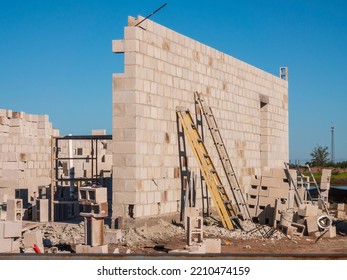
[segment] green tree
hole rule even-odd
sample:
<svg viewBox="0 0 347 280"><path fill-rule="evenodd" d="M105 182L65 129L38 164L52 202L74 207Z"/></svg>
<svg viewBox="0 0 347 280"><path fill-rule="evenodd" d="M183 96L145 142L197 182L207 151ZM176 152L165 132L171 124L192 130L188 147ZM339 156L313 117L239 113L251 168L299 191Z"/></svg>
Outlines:
<svg viewBox="0 0 347 280"><path fill-rule="evenodd" d="M323 146L316 146L311 153L311 165L314 166L325 166L329 161L329 155L328 148L327 146L321 147Z"/></svg>

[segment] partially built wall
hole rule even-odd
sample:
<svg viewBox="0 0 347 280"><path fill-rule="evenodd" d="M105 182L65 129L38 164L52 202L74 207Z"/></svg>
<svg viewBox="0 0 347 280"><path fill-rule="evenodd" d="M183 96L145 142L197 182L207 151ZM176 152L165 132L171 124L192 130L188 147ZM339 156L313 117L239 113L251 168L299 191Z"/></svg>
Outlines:
<svg viewBox="0 0 347 280"><path fill-rule="evenodd" d="M52 179L52 171L55 177L55 201L75 199L70 196L70 189L74 189L83 184L91 184L97 181L111 189L112 165L112 140L106 139L99 139L106 135L106 130L92 130L92 136L78 137L68 140L63 137L59 136L59 131L53 127L47 115L36 115L4 109L0 109L0 204L5 203L8 198L22 198L24 202L24 208L28 208L28 203L40 197L40 192L45 193L44 198L51 198L50 194ZM52 170L52 160L55 165ZM59 148L57 145L59 139Z"/></svg>
<svg viewBox="0 0 347 280"><path fill-rule="evenodd" d="M59 131L53 128L51 123L47 115L39 115L27 114L23 112L17 112L10 110L0 109L0 203L5 202L9 196L14 198L16 191L26 190L27 195L33 194L33 192L37 192L39 186L48 186L51 182L51 136L59 136Z"/></svg>
<svg viewBox="0 0 347 280"><path fill-rule="evenodd" d="M283 168L283 162L288 161L288 82L228 55L149 20L144 21L135 27L144 18L140 16L136 19L129 17L128 24L124 29L124 39L113 41L113 52L124 54L124 73L113 74L113 218L121 217L123 222L140 222L142 218L178 215L181 208L181 190L178 148L176 106L182 106L188 109L194 114L194 92L201 92L214 114L239 181L245 192L251 183L252 174L261 174L261 167ZM217 168L222 171L207 130L205 130L205 141ZM198 174L197 165L188 145L186 167ZM200 206L201 194L197 193L197 206Z"/></svg>

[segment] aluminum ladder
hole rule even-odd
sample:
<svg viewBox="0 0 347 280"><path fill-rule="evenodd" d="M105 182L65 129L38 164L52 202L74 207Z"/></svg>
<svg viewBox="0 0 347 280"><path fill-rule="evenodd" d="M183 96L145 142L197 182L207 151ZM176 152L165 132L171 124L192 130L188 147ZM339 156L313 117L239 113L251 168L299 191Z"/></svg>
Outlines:
<svg viewBox="0 0 347 280"><path fill-rule="evenodd" d="M189 111L182 107L176 107L176 113L186 135L189 143L197 161L200 169L203 175L210 194L222 223L225 228L232 230L236 227L241 228L240 222L233 207L232 202L229 198L210 156L200 135Z"/></svg>
<svg viewBox="0 0 347 280"><path fill-rule="evenodd" d="M237 206L238 214L244 220L252 220L249 210L248 205L245 200L245 198L241 189L232 165L230 158L228 154L219 130L217 123L212 111L211 107L207 106L204 101L201 94L197 92L195 92L196 99L198 102L203 115L204 115L207 125L212 137L214 144L219 156L219 158L223 166L227 180L229 184L232 195Z"/></svg>
<svg viewBox="0 0 347 280"><path fill-rule="evenodd" d="M297 165L297 170L305 188L308 194L310 200L313 205L313 198L312 198L308 189L308 187L303 179L304 178L304 174L301 172L300 168L303 168L308 170L310 181L308 182L314 184L317 190L317 195L318 195L317 199L320 200L324 208L325 212L329 215L329 211L327 206L326 203L322 197L320 190L320 187L319 187L317 182L309 165L307 164L305 165Z"/></svg>

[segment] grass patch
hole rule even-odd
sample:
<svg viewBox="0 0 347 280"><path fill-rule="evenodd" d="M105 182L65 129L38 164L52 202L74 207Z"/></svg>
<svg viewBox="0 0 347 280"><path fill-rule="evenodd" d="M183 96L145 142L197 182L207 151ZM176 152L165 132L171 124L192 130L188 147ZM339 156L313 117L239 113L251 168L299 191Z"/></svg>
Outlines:
<svg viewBox="0 0 347 280"><path fill-rule="evenodd" d="M337 184L346 184L347 186L347 172L339 172L337 173L333 173L331 177L331 183L332 185ZM320 183L322 174L323 173L317 172L313 174L318 184ZM307 176L310 174L306 173L303 175Z"/></svg>

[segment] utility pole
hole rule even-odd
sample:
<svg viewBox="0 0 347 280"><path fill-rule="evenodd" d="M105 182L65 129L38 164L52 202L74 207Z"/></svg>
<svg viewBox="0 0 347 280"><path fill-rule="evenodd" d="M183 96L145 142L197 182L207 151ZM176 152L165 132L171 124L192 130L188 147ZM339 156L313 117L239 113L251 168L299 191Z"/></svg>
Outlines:
<svg viewBox="0 0 347 280"><path fill-rule="evenodd" d="M335 161L335 149L334 145L335 147L334 140L334 132L335 128L333 124L332 123L331 130L331 162L334 163Z"/></svg>

